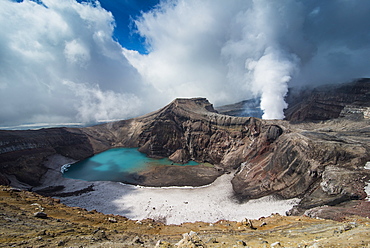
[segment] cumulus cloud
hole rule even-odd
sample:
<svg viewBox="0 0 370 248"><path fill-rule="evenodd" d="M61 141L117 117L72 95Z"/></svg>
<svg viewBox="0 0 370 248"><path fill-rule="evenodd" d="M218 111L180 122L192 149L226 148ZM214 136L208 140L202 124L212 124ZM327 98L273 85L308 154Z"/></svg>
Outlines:
<svg viewBox="0 0 370 248"><path fill-rule="evenodd" d="M206 97L216 106L260 96L265 118L283 118L283 111L287 106L284 100L289 88L330 83L340 83L357 78L370 76L370 34L368 30L370 2L364 1L244 0L164 0L156 7L135 20L138 34L145 39L149 54L144 54L126 49L112 38L115 24L113 15L101 7L98 2L79 3L75 0L64 1L43 0L41 4L28 0L19 3L9 0L0 0L0 118L0 124L32 122L89 122L132 117L160 107L177 97Z"/></svg>
<svg viewBox="0 0 370 248"><path fill-rule="evenodd" d="M93 86L85 84L70 82L72 81L64 81L63 84L72 91L78 100L77 101L69 103L78 110L78 114L77 118L83 122L87 123L93 120L106 121L112 120L115 118L122 118L122 116L128 116L133 113L137 113L142 105L143 104L139 98L135 94L119 93L110 90L106 91L102 91L98 85Z"/></svg>
<svg viewBox="0 0 370 248"><path fill-rule="evenodd" d="M134 51L124 50L124 54L140 73L146 82L154 87L169 100L175 97L183 97L204 96L216 104L229 102L233 98L244 98L250 95L245 84L241 82L227 80L228 70L221 55L221 50L228 38L227 33L232 16L238 9L238 1L227 4L219 4L222 2L202 1L166 1L153 11L143 14L142 18L136 21L139 33L146 38L149 45L150 54L142 55Z"/></svg>
<svg viewBox="0 0 370 248"><path fill-rule="evenodd" d="M138 98L142 91L141 79L135 68L131 66L122 54L120 45L112 39L112 35L114 27L114 19L111 13L105 10L97 3L80 3L73 1L42 0L42 4L27 0L19 3L6 0L1 0L0 5L0 90L0 124L5 125L14 123L51 122L93 122L110 119L121 119L131 117L145 112L145 107Z"/></svg>
<svg viewBox="0 0 370 248"><path fill-rule="evenodd" d="M89 49L78 41L74 39L75 40L70 41L65 44L64 54L68 62L72 64L76 64L80 66L85 67L88 62L89 60L90 62L90 53Z"/></svg>

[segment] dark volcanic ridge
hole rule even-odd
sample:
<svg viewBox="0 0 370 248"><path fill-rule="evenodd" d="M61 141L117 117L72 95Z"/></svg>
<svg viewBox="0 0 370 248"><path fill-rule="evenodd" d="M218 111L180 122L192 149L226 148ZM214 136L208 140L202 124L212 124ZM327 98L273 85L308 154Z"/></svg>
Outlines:
<svg viewBox="0 0 370 248"><path fill-rule="evenodd" d="M351 214L352 206L361 206L356 214L370 217L370 207L366 200L367 195L364 189L370 179L370 171L363 168L370 159L370 130L369 126L370 86L368 79L362 79L349 84L330 86L304 91L288 96L289 107L286 111L287 121L262 120L252 117L236 117L219 114L205 98L177 99L161 109L141 117L84 128L60 128L20 131L0 131L0 183L21 186L28 189L59 186L50 184L50 170L55 170L63 164L55 164L53 168L46 166L56 155L67 161L80 160L114 147L139 147L140 151L151 157L168 157L175 162L185 162L190 160L215 165L190 167L172 166L165 166L133 175L130 183L151 186L176 186L209 184L223 173L235 173L232 182L235 195L242 200L254 199L273 194L286 199L298 197L302 200L290 213L296 215L304 213L329 218L343 214ZM63 189L59 189L58 194L63 193Z"/></svg>

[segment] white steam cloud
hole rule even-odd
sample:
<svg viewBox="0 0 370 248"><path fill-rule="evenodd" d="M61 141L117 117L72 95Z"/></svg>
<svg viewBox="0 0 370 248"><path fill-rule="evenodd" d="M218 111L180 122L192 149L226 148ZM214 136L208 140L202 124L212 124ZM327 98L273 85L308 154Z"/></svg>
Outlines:
<svg viewBox="0 0 370 248"><path fill-rule="evenodd" d="M279 50L275 50L271 48L267 48L265 54L257 61L247 61L247 68L252 74L252 88L254 93L261 96L261 101L260 106L264 113L262 117L265 119L284 119L284 114L283 110L288 107L286 103L285 104L284 98L288 92L288 83L291 79L291 76L296 68L295 58L289 59L281 55Z"/></svg>
<svg viewBox="0 0 370 248"><path fill-rule="evenodd" d="M124 44L117 43L112 37L115 26L112 14L101 7L98 2L80 3L76 1L43 0L41 4L28 0L19 3L8 0L0 0L0 125L40 122L95 122L101 120L129 118L160 107L177 97L189 97L204 96L216 105L231 103L254 97L261 97L261 106L267 119L284 118L283 110L287 107L284 99L289 87L343 82L357 78L370 76L370 34L368 30L370 2L357 0L348 1L260 0L164 0L152 11L145 13L135 22L138 33L146 39L149 53L144 55L124 48Z"/></svg>

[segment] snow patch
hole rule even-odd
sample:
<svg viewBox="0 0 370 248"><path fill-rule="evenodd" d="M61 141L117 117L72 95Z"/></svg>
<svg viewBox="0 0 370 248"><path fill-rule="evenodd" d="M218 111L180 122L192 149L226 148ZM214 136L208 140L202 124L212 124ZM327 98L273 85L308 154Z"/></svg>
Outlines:
<svg viewBox="0 0 370 248"><path fill-rule="evenodd" d="M67 205L85 208L89 210L94 209L106 214L115 214L122 215L134 220L139 220L150 218L161 221L167 224L180 224L186 222L194 222L198 221L209 222L215 222L219 220L225 220L240 221L245 218L254 219L264 216L268 216L275 212L283 215L295 205L299 202L299 199L280 200L272 196L269 196L243 203L239 203L233 196L233 191L231 181L233 174L220 176L213 184L204 187L188 188L158 188L140 187L112 182L94 182L94 191L78 196L74 196L62 198L61 202Z"/></svg>
<svg viewBox="0 0 370 248"><path fill-rule="evenodd" d="M67 171L68 171L68 170L71 165L71 163L67 163L67 164L62 165L60 169L62 174Z"/></svg>
<svg viewBox="0 0 370 248"><path fill-rule="evenodd" d="M367 196L366 200L369 201L370 201L370 182L366 184L364 189L367 195ZM370 161L366 163L364 167L365 169L370 170Z"/></svg>

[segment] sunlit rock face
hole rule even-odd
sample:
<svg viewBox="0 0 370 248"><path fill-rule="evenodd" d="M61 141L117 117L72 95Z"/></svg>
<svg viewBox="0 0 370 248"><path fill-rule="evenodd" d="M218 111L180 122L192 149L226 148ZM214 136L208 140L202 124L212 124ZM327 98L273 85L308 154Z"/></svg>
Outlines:
<svg viewBox="0 0 370 248"><path fill-rule="evenodd" d="M252 138L259 134L263 121L255 118L248 118L234 117L217 114L210 103L205 99L177 99L169 105L165 107L157 117L144 126L143 131L139 138L140 151L144 152L153 157L160 156L158 157L168 156L177 162L186 161L191 159L203 162L209 162L213 164L218 164L224 167L231 168L239 165L245 159L235 152L250 143Z"/></svg>

